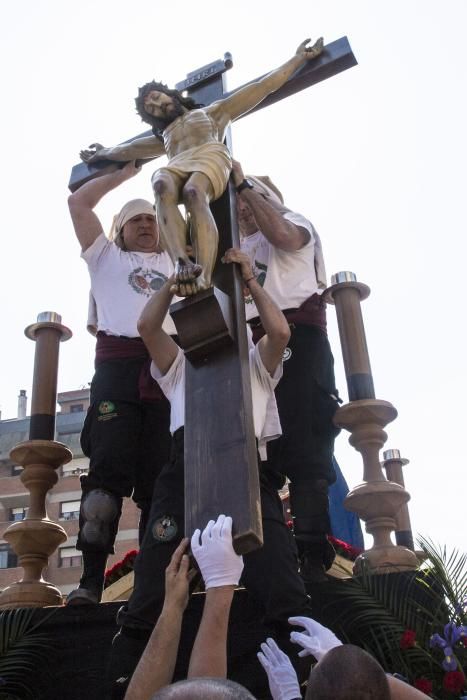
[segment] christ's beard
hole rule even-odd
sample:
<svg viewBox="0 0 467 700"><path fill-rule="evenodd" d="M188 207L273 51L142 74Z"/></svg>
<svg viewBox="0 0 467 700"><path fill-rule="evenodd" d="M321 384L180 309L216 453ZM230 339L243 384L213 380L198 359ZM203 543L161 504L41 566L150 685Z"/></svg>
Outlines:
<svg viewBox="0 0 467 700"><path fill-rule="evenodd" d="M159 119L163 122L165 126L167 126L172 123L176 119L184 114L184 110L182 104L178 99L174 98L174 102L171 106L170 112L165 114L167 115Z"/></svg>

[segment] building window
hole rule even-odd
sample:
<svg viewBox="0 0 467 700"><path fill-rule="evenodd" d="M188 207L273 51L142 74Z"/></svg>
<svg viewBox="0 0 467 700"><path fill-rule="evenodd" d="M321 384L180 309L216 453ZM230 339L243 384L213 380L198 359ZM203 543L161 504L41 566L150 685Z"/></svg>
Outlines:
<svg viewBox="0 0 467 700"><path fill-rule="evenodd" d="M20 507L16 508L11 508L9 514L9 520L12 521L19 521L23 520L26 516L27 512L27 507Z"/></svg>
<svg viewBox="0 0 467 700"><path fill-rule="evenodd" d="M23 467L19 465L13 465L11 469L11 475L13 476L17 476L21 474L23 470Z"/></svg>
<svg viewBox="0 0 467 700"><path fill-rule="evenodd" d="M60 508L60 519L65 520L75 520L79 518L80 505L80 501L79 500L73 501L62 502Z"/></svg>
<svg viewBox="0 0 467 700"><path fill-rule="evenodd" d="M72 404L70 407L70 413L74 413L83 412L84 410L84 404Z"/></svg>
<svg viewBox="0 0 467 700"><path fill-rule="evenodd" d="M8 544L0 544L0 569L14 568L18 566L17 556Z"/></svg>
<svg viewBox="0 0 467 700"><path fill-rule="evenodd" d="M62 466L62 477L75 476L79 476L88 472L89 464L89 460L86 458L78 458Z"/></svg>
<svg viewBox="0 0 467 700"><path fill-rule="evenodd" d="M62 547L59 551L59 567L64 568L81 567L82 563L82 556L81 552L77 550L73 547Z"/></svg>

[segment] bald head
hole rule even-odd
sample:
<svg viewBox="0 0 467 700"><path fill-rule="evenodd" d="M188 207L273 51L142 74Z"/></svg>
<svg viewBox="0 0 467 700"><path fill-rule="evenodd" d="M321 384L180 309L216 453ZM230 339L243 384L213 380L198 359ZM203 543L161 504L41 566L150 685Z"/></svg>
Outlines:
<svg viewBox="0 0 467 700"><path fill-rule="evenodd" d="M370 655L358 647L346 643L329 651L310 673L305 700L327 700L331 698L335 700L390 700L390 694L389 685L384 671L377 661Z"/></svg>
<svg viewBox="0 0 467 700"><path fill-rule="evenodd" d="M181 681L161 689L153 696L151 700L255 700L254 696L250 694L248 690L235 682L224 679L216 678L199 678Z"/></svg>

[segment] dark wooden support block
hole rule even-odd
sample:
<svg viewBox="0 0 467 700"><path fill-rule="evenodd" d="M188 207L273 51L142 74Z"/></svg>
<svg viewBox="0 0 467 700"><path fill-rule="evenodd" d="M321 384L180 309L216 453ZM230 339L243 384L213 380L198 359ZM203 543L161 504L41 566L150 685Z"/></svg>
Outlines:
<svg viewBox="0 0 467 700"><path fill-rule="evenodd" d="M181 346L188 360L196 364L197 360L202 362L205 356L226 346L233 345L235 338L234 320L232 305L229 297L220 290L213 287L190 298L185 299L171 306L170 313L174 321Z"/></svg>

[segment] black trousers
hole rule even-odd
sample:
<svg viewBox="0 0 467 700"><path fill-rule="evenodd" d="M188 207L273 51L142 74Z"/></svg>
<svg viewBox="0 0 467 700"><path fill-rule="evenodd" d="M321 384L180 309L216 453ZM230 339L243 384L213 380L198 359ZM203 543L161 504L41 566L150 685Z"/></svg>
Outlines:
<svg viewBox="0 0 467 700"><path fill-rule="evenodd" d="M136 359L117 359L99 364L91 384L91 404L86 417L81 436L81 444L84 454L90 458L89 473L81 478L83 497L91 490L102 489L111 493L121 502L121 498L131 496L141 510L143 525L147 519L155 481L163 466L169 459L171 438L169 429L170 417L170 404L165 398L154 401L142 401L139 397L138 381L144 360ZM92 549L78 534L77 548L84 550ZM113 540L117 532L119 515L113 527ZM108 551L113 552L113 541Z"/></svg>
<svg viewBox="0 0 467 700"><path fill-rule="evenodd" d="M271 469L284 474L289 478L290 505L294 523L294 532L301 557L305 552L313 559L329 568L332 558L327 538L330 529L328 487L336 478L333 462L334 440L339 431L334 425L332 420L338 405L334 374L334 362L326 334L318 326L292 325L290 339L284 355L283 376L275 391L283 434L279 439L268 443L268 463Z"/></svg>
<svg viewBox="0 0 467 700"><path fill-rule="evenodd" d="M290 339L284 355L283 376L277 386L275 392L283 434L280 438L268 443L268 463L271 468L286 475L293 483L323 479L330 485L336 478L333 462L334 440L339 431L333 424L332 419L338 406L334 374L334 361L326 334L318 326L292 325Z"/></svg>
<svg viewBox="0 0 467 700"><path fill-rule="evenodd" d="M127 628L151 629L159 616L165 596L165 570L175 549L184 535L184 450L183 427L174 434L171 461L163 470L155 484L154 496L149 519L141 549L135 561L135 581L133 593L127 603L119 612L117 622ZM244 569L241 582L255 599L262 611L266 623L285 622L290 615L310 615L309 600L299 573L297 555L293 538L284 520L281 502L274 485L270 483L267 473L262 472L260 476L264 543L263 547L244 556Z"/></svg>

